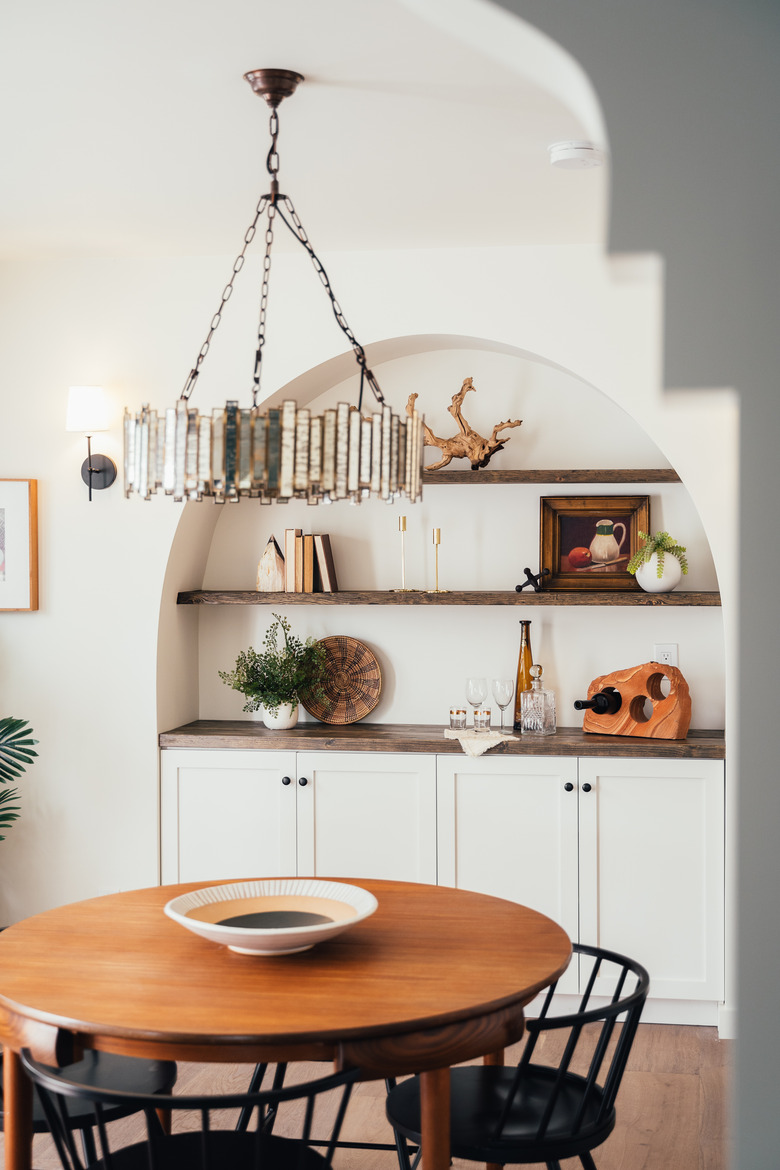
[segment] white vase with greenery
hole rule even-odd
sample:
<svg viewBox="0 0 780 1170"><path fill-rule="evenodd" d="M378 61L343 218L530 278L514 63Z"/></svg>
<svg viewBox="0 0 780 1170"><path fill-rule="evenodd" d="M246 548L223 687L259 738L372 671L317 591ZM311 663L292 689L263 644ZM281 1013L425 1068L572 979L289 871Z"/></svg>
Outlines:
<svg viewBox="0 0 780 1170"><path fill-rule="evenodd" d="M662 592L674 590L688 570L685 547L680 545L665 532L658 532L653 536L639 531L639 537L645 542L632 556L627 567L630 573L635 574L637 582L643 590L650 592Z"/></svg>
<svg viewBox="0 0 780 1170"><path fill-rule="evenodd" d="M295 726L298 718L299 700L306 695L322 700L324 696L322 685L326 676L326 650L322 643L310 637L304 641L292 634L289 623L277 614L273 614L274 621L265 636L261 653L251 647L239 653L233 672L219 672L220 678L228 685L245 695L246 701L243 710L251 714L257 714L270 729L285 729ZM280 630L284 639L282 646L276 645Z"/></svg>

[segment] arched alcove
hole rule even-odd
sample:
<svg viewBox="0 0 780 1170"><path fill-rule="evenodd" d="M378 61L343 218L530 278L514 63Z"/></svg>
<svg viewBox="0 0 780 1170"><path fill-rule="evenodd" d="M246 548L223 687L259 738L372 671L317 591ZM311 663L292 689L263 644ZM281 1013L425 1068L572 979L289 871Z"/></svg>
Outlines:
<svg viewBox="0 0 780 1170"><path fill-rule="evenodd" d="M441 529L440 586L455 589L511 589L523 579L524 565L539 566L539 500L541 495L649 495L652 530L667 529L687 547L691 569L684 586L693 590L717 590L719 580L705 529L686 484L481 486L477 472L474 486L426 486L421 504L366 502L355 508L345 503L313 508L300 501L262 507L255 499L217 508L209 502L187 505L171 551L168 576L180 588L253 589L258 558L271 534L283 546L284 528L330 532L341 588L386 590L400 585L399 515L407 515L406 568L408 585L433 589L432 528ZM683 669L694 694L694 727L722 727L725 719L723 622L720 608L647 610L606 607L524 607L521 613L508 607L318 607L312 603L286 611L301 636L352 635L373 646L384 675L382 700L371 718L381 722L439 723L452 701L461 700L467 674L511 675L516 669L519 616L532 619L534 656L544 664L547 683L558 692L562 725L579 725L572 704L597 674L650 659L655 641L679 643ZM473 377L476 393L467 397L463 412L481 434L508 417L523 419L490 468L667 468L670 461L622 406L551 360L484 338L419 335L393 338L372 347L371 360L385 394L399 412L411 392L437 434L452 433L454 425L446 409L465 376ZM182 671L190 718L242 718L243 699L220 683L217 672L231 667L240 648L259 645L272 618L266 606L165 607L161 618L160 680L181 668L169 651L178 638L164 633L166 621L187 635L177 641L187 668ZM346 353L303 375L275 397L293 396L317 412L339 401L356 401L357 379L351 354ZM203 544L193 562L193 533ZM208 520L184 520L193 513L206 512ZM189 579L178 562L190 558Z"/></svg>

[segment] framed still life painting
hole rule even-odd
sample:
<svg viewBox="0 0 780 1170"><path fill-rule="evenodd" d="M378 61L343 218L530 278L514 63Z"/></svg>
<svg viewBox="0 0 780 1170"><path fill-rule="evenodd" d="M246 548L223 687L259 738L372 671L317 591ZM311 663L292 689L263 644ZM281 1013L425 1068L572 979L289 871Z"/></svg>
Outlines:
<svg viewBox="0 0 780 1170"><path fill-rule="evenodd" d="M38 609L38 548L37 525L37 479L1 479L0 484L0 611L29 611Z"/></svg>
<svg viewBox="0 0 780 1170"><path fill-rule="evenodd" d="M640 590L635 577L627 571L629 559L640 545L639 531L649 532L649 496L571 496L567 497L542 497L541 502L540 555L541 567L550 571L544 578L544 588L573 591Z"/></svg>

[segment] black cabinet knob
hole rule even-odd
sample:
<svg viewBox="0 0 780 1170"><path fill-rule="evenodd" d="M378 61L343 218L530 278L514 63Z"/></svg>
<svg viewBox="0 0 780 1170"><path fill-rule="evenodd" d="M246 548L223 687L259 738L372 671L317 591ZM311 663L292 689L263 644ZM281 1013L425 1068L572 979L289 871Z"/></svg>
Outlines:
<svg viewBox="0 0 780 1170"><path fill-rule="evenodd" d="M288 776L283 776L282 779L282 784L286 786L291 784L291 778Z"/></svg>
<svg viewBox="0 0 780 1170"><path fill-rule="evenodd" d="M592 786L588 783L584 783L582 786L582 791L587 793L591 791Z"/></svg>
<svg viewBox="0 0 780 1170"><path fill-rule="evenodd" d="M305 786L309 783L306 777L300 777L298 781L299 785L301 786Z"/></svg>
<svg viewBox="0 0 780 1170"><path fill-rule="evenodd" d="M568 782L564 784L564 789L566 792L570 792L574 790L574 786L572 782Z"/></svg>

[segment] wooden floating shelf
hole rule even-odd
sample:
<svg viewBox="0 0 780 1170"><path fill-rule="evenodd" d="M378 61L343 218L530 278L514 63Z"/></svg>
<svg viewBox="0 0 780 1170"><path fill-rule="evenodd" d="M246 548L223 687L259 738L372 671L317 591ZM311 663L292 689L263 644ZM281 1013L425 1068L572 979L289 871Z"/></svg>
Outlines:
<svg viewBox="0 0 780 1170"><path fill-rule="evenodd" d="M539 593L528 591L456 591L444 592L406 591L342 591L330 593L311 593L199 590L179 592L177 599L178 605L334 605L497 606L688 606L721 606L720 592L690 592L648 593L641 591L546 591Z"/></svg>
<svg viewBox="0 0 780 1170"><path fill-rule="evenodd" d="M543 470L497 470L479 469L423 471L422 485L455 484L581 484L599 483L610 484L633 483L681 483L678 473L672 468L661 469Z"/></svg>
<svg viewBox="0 0 780 1170"><path fill-rule="evenodd" d="M316 593L259 592L252 590L195 590L179 592L176 603L182 605L382 605L497 606L673 606L696 607L721 605L720 592L693 592L647 593L637 590L570 591L518 592L514 590L429 592L424 590L394 591L363 590ZM568 484L678 483L681 479L673 468L649 469L632 469L530 470L453 470L423 471L422 483L426 485L485 484Z"/></svg>

